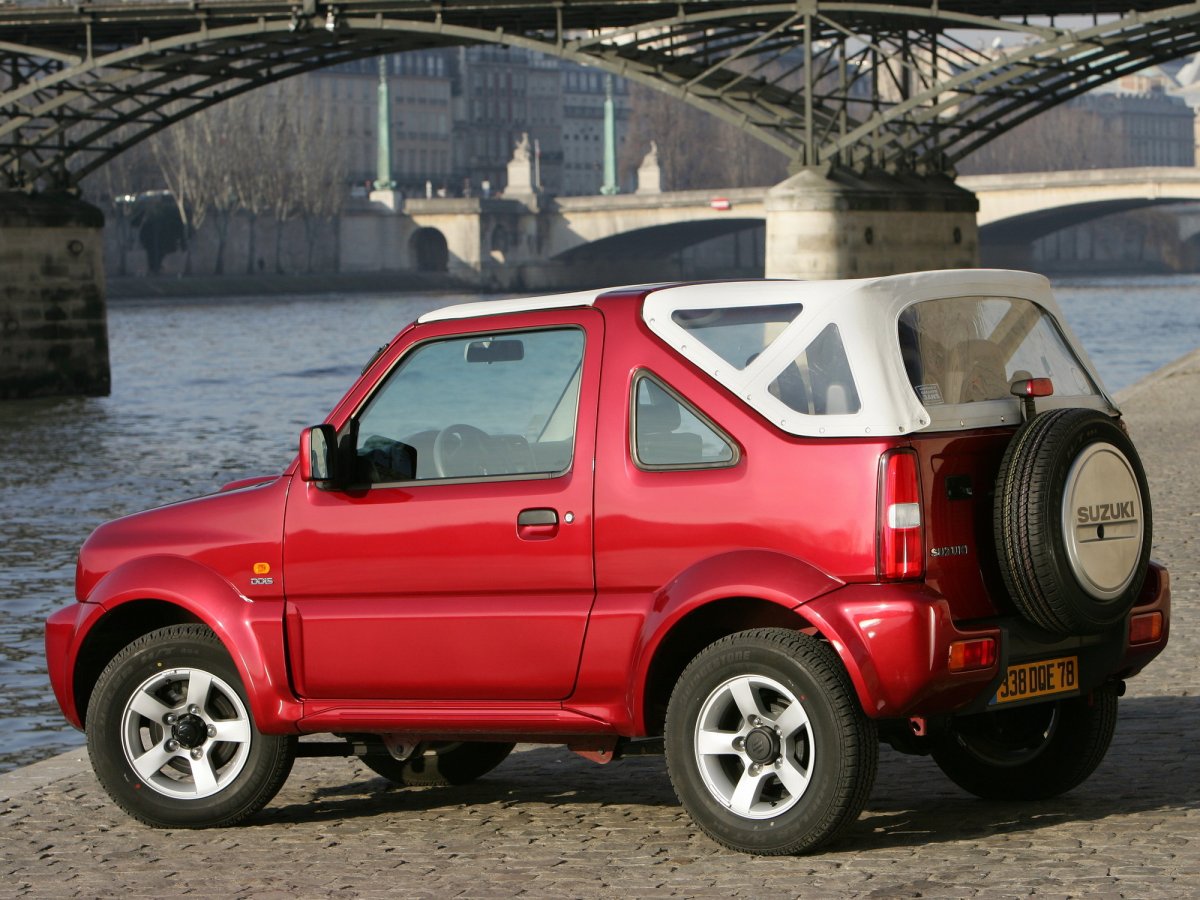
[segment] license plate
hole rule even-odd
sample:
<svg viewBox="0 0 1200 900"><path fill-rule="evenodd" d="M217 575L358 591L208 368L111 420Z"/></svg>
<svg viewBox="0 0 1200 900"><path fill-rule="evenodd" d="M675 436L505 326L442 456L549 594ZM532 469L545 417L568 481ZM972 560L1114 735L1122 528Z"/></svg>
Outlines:
<svg viewBox="0 0 1200 900"><path fill-rule="evenodd" d="M1005 679L992 699L991 704L1002 704L1039 697L1071 692L1077 690L1078 676L1078 658L1072 656L1008 666Z"/></svg>

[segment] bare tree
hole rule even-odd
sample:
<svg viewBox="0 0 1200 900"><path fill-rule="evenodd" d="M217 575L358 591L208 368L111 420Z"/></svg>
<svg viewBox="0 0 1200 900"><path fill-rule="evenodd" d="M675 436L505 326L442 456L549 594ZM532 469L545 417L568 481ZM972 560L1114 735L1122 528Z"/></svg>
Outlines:
<svg viewBox="0 0 1200 900"><path fill-rule="evenodd" d="M107 222L112 223L118 252L116 276L128 275L128 253L136 248L138 235L135 211L136 199L143 192L161 189L164 184L145 143L136 145L109 161L84 179L83 187L90 199L105 210ZM129 129L120 129L114 136L115 143L127 139Z"/></svg>
<svg viewBox="0 0 1200 900"><path fill-rule="evenodd" d="M787 176L787 160L783 155L746 133L715 117L656 90L635 85L631 92L631 114L620 161L623 182L630 181L652 140L657 143L663 190L677 190L768 185L782 181Z"/></svg>
<svg viewBox="0 0 1200 900"><path fill-rule="evenodd" d="M1128 164L1129 154L1128 142L1123 134L1114 134L1101 115L1093 111L1068 104L1050 109L1025 122L985 145L960 163L957 169L964 174L975 174L1117 167Z"/></svg>
<svg viewBox="0 0 1200 900"><path fill-rule="evenodd" d="M292 82L271 84L239 98L239 155L244 163L239 167L236 182L238 202L247 219L246 274L254 273L258 257L258 222L266 216L276 219L275 270L281 272L280 249L282 223L293 215L288 203L291 188L287 174L291 166L290 121L293 115L289 103L295 88Z"/></svg>
<svg viewBox="0 0 1200 900"><path fill-rule="evenodd" d="M151 152L158 165L162 177L175 202L183 228L184 253L183 274L191 274L191 239L205 220L211 207L210 175L211 163L204 135L206 127L202 115L191 115L151 138L149 142Z"/></svg>
<svg viewBox="0 0 1200 900"><path fill-rule="evenodd" d="M241 112L245 106L235 101L227 101L197 116L197 135L201 143L197 150L202 168L205 172L208 201L217 238L217 247L214 264L214 274L223 274L229 227L235 211L239 208L238 183L245 157L241 144Z"/></svg>
<svg viewBox="0 0 1200 900"><path fill-rule="evenodd" d="M348 165L343 148L337 138L330 110L312 103L304 94L304 84L298 80L295 84L291 107L295 113L288 119L289 147L295 157L294 186L299 215L303 221L306 244L306 271L312 272L315 248L321 223L335 222L345 203L348 175Z"/></svg>

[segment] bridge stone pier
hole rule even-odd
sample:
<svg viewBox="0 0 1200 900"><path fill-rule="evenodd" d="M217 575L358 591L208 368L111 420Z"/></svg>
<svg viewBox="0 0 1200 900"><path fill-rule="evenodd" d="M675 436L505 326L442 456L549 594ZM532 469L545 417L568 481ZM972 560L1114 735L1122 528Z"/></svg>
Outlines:
<svg viewBox="0 0 1200 900"><path fill-rule="evenodd" d="M767 227L766 276L809 279L863 277L919 270L976 266L979 259L975 196L945 176L860 175L810 168L802 171L766 192L765 205Z"/></svg>
<svg viewBox="0 0 1200 900"><path fill-rule="evenodd" d="M108 395L110 383L101 240L103 214L96 208L68 194L31 195L5 191L0 194L0 399L71 394L90 396Z"/></svg>

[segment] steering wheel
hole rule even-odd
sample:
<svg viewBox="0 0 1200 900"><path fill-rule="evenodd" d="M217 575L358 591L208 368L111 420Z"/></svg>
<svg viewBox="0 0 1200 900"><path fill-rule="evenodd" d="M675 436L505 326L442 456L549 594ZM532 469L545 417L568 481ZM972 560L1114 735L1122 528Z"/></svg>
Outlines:
<svg viewBox="0 0 1200 900"><path fill-rule="evenodd" d="M487 433L471 425L459 423L451 425L439 431L433 442L432 453L435 471L439 477L457 477L487 474L486 461L486 443L488 439Z"/></svg>

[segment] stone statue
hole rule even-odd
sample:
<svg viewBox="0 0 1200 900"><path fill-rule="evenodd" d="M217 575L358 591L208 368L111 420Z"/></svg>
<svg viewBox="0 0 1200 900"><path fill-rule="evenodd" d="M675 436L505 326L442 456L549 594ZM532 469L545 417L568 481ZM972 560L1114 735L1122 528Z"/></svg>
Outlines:
<svg viewBox="0 0 1200 900"><path fill-rule="evenodd" d="M529 134L526 132L522 134L520 139L515 146L512 160L516 162L527 162L530 158L530 147Z"/></svg>
<svg viewBox="0 0 1200 900"><path fill-rule="evenodd" d="M661 194L661 172L658 160L658 149L655 141L651 141L649 150L640 164L637 173L637 194Z"/></svg>

